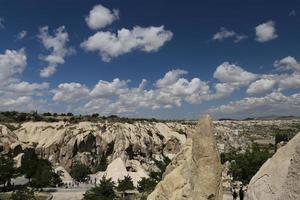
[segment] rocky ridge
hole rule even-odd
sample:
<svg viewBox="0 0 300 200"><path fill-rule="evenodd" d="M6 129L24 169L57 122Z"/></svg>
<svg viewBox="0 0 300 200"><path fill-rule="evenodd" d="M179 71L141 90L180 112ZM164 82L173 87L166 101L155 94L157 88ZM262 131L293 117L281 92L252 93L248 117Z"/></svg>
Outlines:
<svg viewBox="0 0 300 200"><path fill-rule="evenodd" d="M196 123L192 121L175 121L155 122L139 120L131 123L121 122L113 122L108 120L99 122L85 122L73 123L61 121L57 122L26 122L12 126L0 125L0 151L12 151L19 165L22 156L29 156L35 152L40 157L48 159L56 166L60 166L64 168L68 171L75 161L79 161L93 168L97 166L103 156L107 158L108 164L119 158L121 159L128 173L133 172L146 173L157 170L154 160L162 160L164 156L172 159L182 148L186 143L187 139L196 127ZM262 121L258 120L242 121L236 121L227 120L225 121L214 121L214 133L216 137L218 148L220 152L227 152L232 150L243 151L255 141L262 141L267 144L274 142L273 138L274 130L278 130L283 128L294 131L299 130L300 125L300 120L280 120Z"/></svg>

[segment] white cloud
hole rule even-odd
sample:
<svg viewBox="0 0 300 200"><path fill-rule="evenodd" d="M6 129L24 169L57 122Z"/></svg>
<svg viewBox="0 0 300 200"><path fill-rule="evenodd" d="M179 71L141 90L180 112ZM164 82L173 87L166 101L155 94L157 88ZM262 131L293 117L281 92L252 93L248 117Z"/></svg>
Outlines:
<svg viewBox="0 0 300 200"><path fill-rule="evenodd" d="M291 56L288 56L280 60L276 60L274 63L274 67L275 67L279 69L286 70L291 70L300 72L300 64L295 58Z"/></svg>
<svg viewBox="0 0 300 200"><path fill-rule="evenodd" d="M83 107L78 109L79 112L88 113L95 113L99 112L103 114L111 114L111 112L107 111L107 109L110 105L111 101L107 99L93 99L85 103Z"/></svg>
<svg viewBox="0 0 300 200"><path fill-rule="evenodd" d="M20 31L16 37L17 40L23 40L27 35L27 31L26 30L22 30L21 33Z"/></svg>
<svg viewBox="0 0 300 200"><path fill-rule="evenodd" d="M266 42L277 38L279 36L276 34L275 23L274 21L268 21L268 22L261 24L255 27L256 33L256 40L259 42Z"/></svg>
<svg viewBox="0 0 300 200"><path fill-rule="evenodd" d="M26 96L23 96L19 97L15 99L16 98L2 99L0 101L0 107L6 107L7 109L11 109L13 107L18 107L26 105L32 100L30 97Z"/></svg>
<svg viewBox="0 0 300 200"><path fill-rule="evenodd" d="M206 82L202 81L198 78L194 78L190 81L184 78L180 78L173 83L164 87L161 87L157 90L161 93L169 94L175 97L184 97L187 102L195 104L200 102L205 99L210 92L208 84Z"/></svg>
<svg viewBox="0 0 300 200"><path fill-rule="evenodd" d="M17 51L15 50L6 50L4 54L0 54L0 85L10 82L15 79L15 77L23 72L27 64L27 59L24 48Z"/></svg>
<svg viewBox="0 0 300 200"><path fill-rule="evenodd" d="M228 62L223 63L217 67L213 75L214 78L221 82L222 83L219 83L215 84L215 93L210 95L210 99L218 99L230 96L234 91L240 89L240 87L246 86L259 77L259 75L255 74L252 73L245 70L239 66L235 64L232 64Z"/></svg>
<svg viewBox="0 0 300 200"><path fill-rule="evenodd" d="M212 38L212 40L214 40L223 41L224 39L233 38L235 43L237 43L247 38L249 36L247 36L243 34L239 34L232 30L228 30L224 27L221 27L219 31L220 32L215 33Z"/></svg>
<svg viewBox="0 0 300 200"><path fill-rule="evenodd" d="M88 96L90 91L89 90L86 86L79 83L75 83L74 82L70 83L67 83L59 84L57 88L51 91L55 94L54 95L52 99L55 101L64 101L68 102L69 101L73 101L75 102L82 99L87 97Z"/></svg>
<svg viewBox="0 0 300 200"><path fill-rule="evenodd" d="M47 91L49 84L47 83L31 83L21 80L20 78L26 67L27 63L27 58L24 48L19 50L7 50L2 54L0 54L0 110L14 110L25 111L35 110L39 104L41 105L39 101L34 98L43 95L45 91Z"/></svg>
<svg viewBox="0 0 300 200"><path fill-rule="evenodd" d="M299 74L294 73L290 75L286 75L282 77L279 81L279 89L280 91L288 89L291 89L300 88L300 74Z"/></svg>
<svg viewBox="0 0 300 200"><path fill-rule="evenodd" d="M230 96L230 94L231 94L237 89L236 86L232 85L229 83L217 83L215 86L215 90L216 90L215 94L213 94L211 95L211 99L218 99Z"/></svg>
<svg viewBox="0 0 300 200"><path fill-rule="evenodd" d="M241 116L245 117L254 116L280 115L298 115L300 108L300 93L296 93L289 96L287 96L279 92L274 92L262 97L249 97L239 100L230 102L226 104L208 109L208 112L212 114L221 116L225 114L225 116L231 115L232 116Z"/></svg>
<svg viewBox="0 0 300 200"><path fill-rule="evenodd" d="M187 74L187 71L178 69L174 69L176 70L172 70L168 72L167 72L163 78L158 80L156 83L156 86L159 88L169 86L175 83L178 79L180 77L183 75Z"/></svg>
<svg viewBox="0 0 300 200"><path fill-rule="evenodd" d="M172 38L173 35L171 31L164 30L164 26L156 27L153 26L144 28L142 27L136 26L131 30L123 28L117 32L117 34L110 32L98 32L96 33L81 44L81 47L88 51L98 51L103 61L108 62L113 58L130 52L134 50L138 50L146 52L152 52L156 51Z"/></svg>
<svg viewBox="0 0 300 200"><path fill-rule="evenodd" d="M35 83L30 83L23 81L21 82L13 83L9 85L4 89L11 92L20 93L20 94L24 93L29 94L35 92L37 90L43 90L48 88L49 86L49 84L44 82L44 83L39 84Z"/></svg>
<svg viewBox="0 0 300 200"><path fill-rule="evenodd" d="M119 95L127 91L127 85L128 81L120 80L119 78L115 78L112 82L109 82L101 80L98 82L94 88L90 93L90 94L92 97L105 98L109 98L114 96Z"/></svg>
<svg viewBox="0 0 300 200"><path fill-rule="evenodd" d="M225 62L220 65L217 68L214 73L213 77L220 81L224 83L229 83L233 85L239 86L243 86L248 84L252 81L254 81L258 77L257 75L247 71L243 69L239 66L234 64L230 64L229 62Z"/></svg>
<svg viewBox="0 0 300 200"><path fill-rule="evenodd" d="M51 54L50 54L46 56L40 56L40 59L48 63L48 66L41 70L40 72L40 76L43 77L49 77L55 73L57 68L58 64L63 64L65 61L65 57L69 55L75 54L75 50L73 48L67 47L67 44L69 40L69 36L67 32L66 31L64 26L59 27L54 33L54 36L49 35L48 26L43 26L45 27L40 28L38 36L43 45L47 50L51 50Z"/></svg>
<svg viewBox="0 0 300 200"><path fill-rule="evenodd" d="M4 18L0 17L0 30L5 28L4 22Z"/></svg>
<svg viewBox="0 0 300 200"><path fill-rule="evenodd" d="M92 29L97 30L95 29L100 29L105 27L108 25L112 24L115 20L119 19L119 11L115 9L112 11L105 7L99 4L99 5L94 6L92 10L90 11L89 16L88 15L85 19L88 26Z"/></svg>
<svg viewBox="0 0 300 200"><path fill-rule="evenodd" d="M267 77L254 81L256 82L251 83L246 92L247 92L247 94L253 95L258 94L265 93L271 90L275 85L277 81L278 80L274 79L271 77L267 78Z"/></svg>

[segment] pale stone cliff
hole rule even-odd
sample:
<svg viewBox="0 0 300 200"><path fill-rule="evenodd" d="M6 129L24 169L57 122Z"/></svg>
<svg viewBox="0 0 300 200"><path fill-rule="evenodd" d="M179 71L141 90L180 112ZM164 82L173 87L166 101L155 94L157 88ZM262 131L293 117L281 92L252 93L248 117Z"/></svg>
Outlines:
<svg viewBox="0 0 300 200"><path fill-rule="evenodd" d="M247 200L287 200L295 200L300 199L300 135L299 133L284 146L279 149L274 155L273 157L266 161L254 177L250 181L248 190L247 195Z"/></svg>
<svg viewBox="0 0 300 200"><path fill-rule="evenodd" d="M153 192L148 196L148 200L222 200L222 177L221 172L222 170L214 134L213 133L213 127L211 119L207 116L203 116L199 121L195 130L188 139L184 147L174 158L165 172L163 180L158 184Z"/></svg>

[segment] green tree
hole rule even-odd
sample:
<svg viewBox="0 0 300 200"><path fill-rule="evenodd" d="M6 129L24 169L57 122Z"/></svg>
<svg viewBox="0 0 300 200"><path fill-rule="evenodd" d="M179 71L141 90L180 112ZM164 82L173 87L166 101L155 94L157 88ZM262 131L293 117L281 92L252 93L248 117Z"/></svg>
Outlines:
<svg viewBox="0 0 300 200"><path fill-rule="evenodd" d="M13 178L16 172L15 168L14 167L14 161L12 156L9 152L9 154L1 155L0 158L0 184L3 184L5 188L8 182L9 183L11 179L12 178Z"/></svg>
<svg viewBox="0 0 300 200"><path fill-rule="evenodd" d="M99 185L87 191L84 195L84 200L113 200L117 197L116 196L114 189L115 186L114 183L111 178L107 179L106 178L104 175L101 180Z"/></svg>
<svg viewBox="0 0 300 200"><path fill-rule="evenodd" d="M251 150L247 149L245 153L234 153L227 157L230 158L231 163L230 166L230 172L235 180L237 180L241 181L246 184L247 183L248 183L268 158L270 158L273 154L269 152L269 151L265 149L261 149L257 144L253 144L252 148Z"/></svg>
<svg viewBox="0 0 300 200"><path fill-rule="evenodd" d="M10 200L36 200L35 195L34 197L34 192L26 188L27 189L18 190L15 192L13 192L10 198Z"/></svg>
<svg viewBox="0 0 300 200"><path fill-rule="evenodd" d="M154 160L155 163L159 170L160 171L154 171L150 172L150 178L151 178L157 182L157 183L162 180L163 173L164 173L167 167L171 161L169 158L164 156L162 161L156 160Z"/></svg>
<svg viewBox="0 0 300 200"><path fill-rule="evenodd" d="M102 171L106 171L108 164L107 158L105 154L103 154L98 165L96 166L94 170L95 172Z"/></svg>
<svg viewBox="0 0 300 200"><path fill-rule="evenodd" d="M60 185L62 184L62 181L60 177L60 174L54 172L54 171L51 164L48 160L44 159L39 159L35 157L31 159L26 159L22 160L21 170L21 173L25 174L25 177L28 178L31 186L37 188Z"/></svg>
<svg viewBox="0 0 300 200"><path fill-rule="evenodd" d="M138 187L137 188L139 192L144 193L144 192L149 193L153 191L157 183L154 179L148 178L143 177L138 183Z"/></svg>
<svg viewBox="0 0 300 200"><path fill-rule="evenodd" d="M32 178L36 172L38 164L38 157L37 159L36 155L34 155L30 158L26 158L22 159L21 164L20 172L25 175L26 178L30 180L29 181L30 183Z"/></svg>
<svg viewBox="0 0 300 200"><path fill-rule="evenodd" d="M88 176L91 172L88 166L85 165L81 163L76 162L75 165L73 165L71 169L70 174L72 177L73 178L77 181L82 182L86 181L86 180Z"/></svg>
<svg viewBox="0 0 300 200"><path fill-rule="evenodd" d="M118 181L118 185L116 189L124 194L126 190L131 190L135 189L134 185L133 184L132 178L128 175L123 178L125 179L119 180Z"/></svg>

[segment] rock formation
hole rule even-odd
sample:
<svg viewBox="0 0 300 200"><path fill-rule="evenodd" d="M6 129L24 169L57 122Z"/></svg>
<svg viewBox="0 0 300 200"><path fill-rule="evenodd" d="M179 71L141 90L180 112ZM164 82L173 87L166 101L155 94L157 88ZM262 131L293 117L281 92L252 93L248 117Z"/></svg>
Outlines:
<svg viewBox="0 0 300 200"><path fill-rule="evenodd" d="M212 120L207 116L200 119L195 130L182 149L174 158L167 168L162 181L158 184L153 192L148 196L148 200L222 200L222 194L221 166L215 138L214 139Z"/></svg>
<svg viewBox="0 0 300 200"><path fill-rule="evenodd" d="M148 178L148 176L147 174L141 166L137 167L135 171L133 172L127 171L126 167L124 163L121 158L117 158L109 164L106 170L107 171L101 172L101 171L95 174L91 175L91 180L96 182L99 183L103 176L106 176L106 178L111 178L113 182L118 183L118 180L123 180L126 176L130 176L132 179L134 186L136 186L138 185L138 181L140 181L142 177ZM138 161L136 165L140 165Z"/></svg>
<svg viewBox="0 0 300 200"><path fill-rule="evenodd" d="M248 200L288 200L293 200L300 199L300 133L299 133L284 146L279 149L273 156L273 157L266 161L254 177L250 181L247 194Z"/></svg>
<svg viewBox="0 0 300 200"><path fill-rule="evenodd" d="M137 160L143 163L151 162L152 156L160 156L165 155L171 157L178 153L181 145L185 143L185 136L183 133L187 132L189 126L174 123L136 122L132 124L126 123L120 123L104 122L100 123L84 122L73 124L61 121L52 123L42 122L29 122L21 124L20 128L14 131L14 135L21 143L34 146L37 154L41 157L48 159L54 164L58 163L68 170L72 164L76 160L90 166L96 166L102 156L107 157L109 163L120 157L126 164L127 160Z"/></svg>

